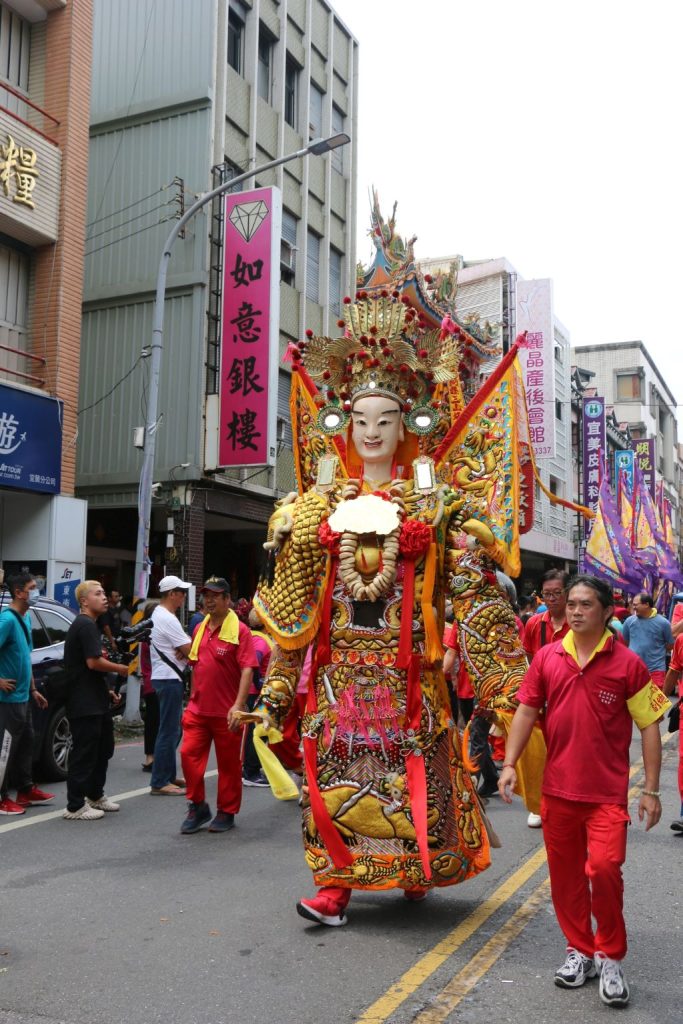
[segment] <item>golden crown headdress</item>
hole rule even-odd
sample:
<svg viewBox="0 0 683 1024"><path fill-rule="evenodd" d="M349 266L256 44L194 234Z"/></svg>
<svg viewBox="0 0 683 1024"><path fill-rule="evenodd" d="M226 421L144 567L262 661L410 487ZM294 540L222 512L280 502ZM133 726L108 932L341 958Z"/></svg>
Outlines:
<svg viewBox="0 0 683 1024"><path fill-rule="evenodd" d="M344 298L343 319L338 320L338 326L345 329L343 337L333 339L308 332L292 353L294 365L302 364L329 403L321 413L320 426L332 433L341 432L355 400L363 396L381 394L394 398L402 407L407 428L421 434L430 431L435 423L433 395L438 384L447 383L458 376L458 327L437 329L429 327L424 319L398 291L383 291L370 297L367 292L358 292L355 302Z"/></svg>

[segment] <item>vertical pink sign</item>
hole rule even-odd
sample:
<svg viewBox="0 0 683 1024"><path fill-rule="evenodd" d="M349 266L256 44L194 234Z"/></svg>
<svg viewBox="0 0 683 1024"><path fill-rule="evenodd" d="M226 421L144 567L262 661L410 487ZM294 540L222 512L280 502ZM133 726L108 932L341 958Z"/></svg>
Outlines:
<svg viewBox="0 0 683 1024"><path fill-rule="evenodd" d="M281 225L281 198L278 188L260 188L248 192L229 194L225 197L219 407L219 466L224 467L271 466L275 464L279 336L279 260Z"/></svg>
<svg viewBox="0 0 683 1024"><path fill-rule="evenodd" d="M536 460L554 458L556 453L555 440L555 381L554 336L551 281L547 279L517 281L517 332L527 332L526 347L521 349L519 355L525 387L531 441Z"/></svg>

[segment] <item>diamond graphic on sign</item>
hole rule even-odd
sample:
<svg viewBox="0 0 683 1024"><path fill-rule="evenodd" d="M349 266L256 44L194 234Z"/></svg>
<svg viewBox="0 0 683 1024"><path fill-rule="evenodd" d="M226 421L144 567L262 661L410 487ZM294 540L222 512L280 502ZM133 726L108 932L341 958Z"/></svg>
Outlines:
<svg viewBox="0 0 683 1024"><path fill-rule="evenodd" d="M230 221L246 242L250 241L268 215L268 207L262 199L253 202L236 205L232 210L229 216Z"/></svg>

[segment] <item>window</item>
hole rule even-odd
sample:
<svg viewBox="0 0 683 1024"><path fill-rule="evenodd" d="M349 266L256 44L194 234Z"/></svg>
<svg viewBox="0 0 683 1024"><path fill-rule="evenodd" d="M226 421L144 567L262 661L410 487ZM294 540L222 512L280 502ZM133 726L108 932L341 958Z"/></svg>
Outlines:
<svg viewBox="0 0 683 1024"><path fill-rule="evenodd" d="M32 646L34 651L37 651L50 645L46 632L41 623L38 622L36 617L32 615Z"/></svg>
<svg viewBox="0 0 683 1024"><path fill-rule="evenodd" d="M341 313L342 287L342 254L334 248L330 248L329 257L329 301L330 309L339 317Z"/></svg>
<svg viewBox="0 0 683 1024"><path fill-rule="evenodd" d="M317 138L321 138L323 134L323 105L324 93L315 85L311 82L310 95L309 120L309 141Z"/></svg>
<svg viewBox="0 0 683 1024"><path fill-rule="evenodd" d="M230 6L228 20L228 55L227 53L228 64L239 74L243 74L243 57L245 26L243 18Z"/></svg>
<svg viewBox="0 0 683 1024"><path fill-rule="evenodd" d="M563 417L563 408L561 400L555 400L555 416L557 420L562 421Z"/></svg>
<svg viewBox="0 0 683 1024"><path fill-rule="evenodd" d="M341 134L344 130L344 115L339 108L334 105L332 106L331 135ZM344 146L332 150L331 157L332 168L340 174L344 172Z"/></svg>
<svg viewBox="0 0 683 1024"><path fill-rule="evenodd" d="M30 43L31 37L31 24L3 4L0 7L0 76L14 86L25 92L28 91ZM12 96L3 92L3 104L7 102L6 96Z"/></svg>
<svg viewBox="0 0 683 1024"><path fill-rule="evenodd" d="M44 625L48 634L50 644L56 644L64 642L71 623L67 619L55 612L47 609L40 608L37 613Z"/></svg>
<svg viewBox="0 0 683 1024"><path fill-rule="evenodd" d="M296 268L297 236L298 219L287 210L283 209L282 216L282 235L280 260L281 280L290 285L294 284Z"/></svg>
<svg viewBox="0 0 683 1024"><path fill-rule="evenodd" d="M641 375L637 372L619 373L616 376L617 401L624 401L641 400L642 396L642 380Z"/></svg>
<svg viewBox="0 0 683 1024"><path fill-rule="evenodd" d="M272 39L260 24L259 29L258 52L257 87L258 96L268 103L272 102L272 66L273 44Z"/></svg>
<svg viewBox="0 0 683 1024"><path fill-rule="evenodd" d="M293 129L298 130L298 84L299 68L288 54L287 58L285 71L284 108L284 114L286 123L290 125Z"/></svg>
<svg viewBox="0 0 683 1024"><path fill-rule="evenodd" d="M237 165L226 159L223 171L223 180L224 182L243 174L242 170ZM242 191L244 187L244 181L236 185L227 191L231 193L236 193Z"/></svg>
<svg viewBox="0 0 683 1024"><path fill-rule="evenodd" d="M320 237L313 232L309 230L307 238L308 243L307 248L307 268L306 295L308 299L316 303L320 302L319 283L320 243Z"/></svg>
<svg viewBox="0 0 683 1024"><path fill-rule="evenodd" d="M549 489L552 495L560 497L562 496L562 483L559 479L552 475L550 475L549 480Z"/></svg>
<svg viewBox="0 0 683 1024"><path fill-rule="evenodd" d="M289 402L291 386L290 376L287 372L280 370L278 376L277 432L278 444L278 450L284 449L293 450L293 437Z"/></svg>
<svg viewBox="0 0 683 1024"><path fill-rule="evenodd" d="M31 24L9 9L3 2L0 6L0 78L24 93L28 93L29 73L29 62L31 43ZM31 111L24 101L4 88L0 80L0 102L4 108L26 120L31 120ZM21 6L15 3L11 6Z"/></svg>

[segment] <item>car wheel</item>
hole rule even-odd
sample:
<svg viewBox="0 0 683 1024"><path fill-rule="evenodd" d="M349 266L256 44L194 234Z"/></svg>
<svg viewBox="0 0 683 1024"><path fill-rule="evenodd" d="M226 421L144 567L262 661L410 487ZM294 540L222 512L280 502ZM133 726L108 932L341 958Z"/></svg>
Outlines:
<svg viewBox="0 0 683 1024"><path fill-rule="evenodd" d="M43 748L42 765L44 771L49 779L59 781L65 780L67 776L68 763L73 741L65 710L63 707L57 709L53 714L47 726Z"/></svg>

